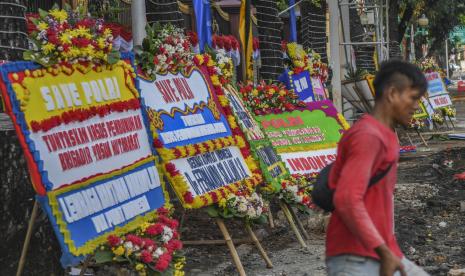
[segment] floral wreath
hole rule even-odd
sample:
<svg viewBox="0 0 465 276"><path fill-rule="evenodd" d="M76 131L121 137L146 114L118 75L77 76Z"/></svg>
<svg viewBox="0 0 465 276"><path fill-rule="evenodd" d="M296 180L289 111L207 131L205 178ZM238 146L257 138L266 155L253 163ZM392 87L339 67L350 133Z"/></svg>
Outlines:
<svg viewBox="0 0 465 276"><path fill-rule="evenodd" d="M136 54L139 68L144 75L155 79L156 74L165 74L168 72L175 72L186 71L193 66L193 55L191 49L191 39L184 34L184 30L171 24L163 25L156 23L152 26L147 25L146 30L147 35L142 42L142 47L136 49Z"/></svg>
<svg viewBox="0 0 465 276"><path fill-rule="evenodd" d="M283 84L267 84L263 81L254 87L253 83L250 82L246 84L241 85L240 92L246 105L252 110L255 115L264 115L274 113L280 113L286 111L292 111L300 107L305 107L305 103L299 100L297 95L292 90L288 90Z"/></svg>
<svg viewBox="0 0 465 276"><path fill-rule="evenodd" d="M290 43L283 41L282 44L282 49L285 54L291 60L290 77L294 74L298 74L306 70L309 72L312 77L317 77L321 80L323 84L327 82L328 78L328 64L321 62L321 56L313 50L311 48L307 51L304 50L303 46L294 42Z"/></svg>
<svg viewBox="0 0 465 276"><path fill-rule="evenodd" d="M95 64L114 64L120 59L120 53L113 49L113 37L111 29L104 26L103 20L96 20L81 14L79 10L72 11L68 5L66 10L60 9L56 5L48 12L43 10L39 10L39 18L29 18L33 25L32 30L29 36L36 49L24 51L24 59L36 62L46 67L57 64L66 63L73 63L87 64L91 62Z"/></svg>
<svg viewBox="0 0 465 276"><path fill-rule="evenodd" d="M315 175L306 175L296 174L290 176L286 179L283 179L281 182L282 189L280 191L278 197L282 200L291 205L296 206L299 211L303 212L308 214L310 209L316 208L311 199L311 192L313 188L311 182L315 179Z"/></svg>
<svg viewBox="0 0 465 276"><path fill-rule="evenodd" d="M152 222L145 221L139 228L131 232L121 236L113 235L108 236L105 244L96 251L94 257L97 264L102 264L114 262L123 263L128 263L140 276L149 275L156 275L172 270L173 275L178 276L184 275L183 267L185 263L185 258L179 253L183 246L179 236L178 229L179 223L177 220L169 218L169 210L160 208Z"/></svg>
<svg viewBox="0 0 465 276"><path fill-rule="evenodd" d="M234 193L244 186L254 187L262 182L262 176L258 166L251 154L247 143L234 117L227 100L222 91L222 85L230 82L232 67L225 66L230 63L230 59L219 55L215 56L221 63L216 63L214 59L208 54L193 56L190 50L191 42L195 42L196 38L192 33L188 38L183 34L182 30L170 25L163 27L157 25L147 28L148 35L142 48L138 55L141 59L139 65L142 74L147 74L153 77L158 73L187 71L194 66L200 67L205 66L216 94L223 109L232 131L232 136L215 139L191 145L179 146L170 149L166 148L158 137L155 127L151 125L154 140L153 145L163 160L164 164L163 169L169 181L174 187L177 194L185 208L200 208L216 203L222 198L226 198L230 193ZM221 149L230 146L238 146L248 167L253 175L245 180L233 183L201 195L194 197L189 190L189 185L171 161ZM177 52L171 47L175 41L182 43L182 48ZM216 104L211 100L211 110L217 110ZM163 59L163 63L158 62Z"/></svg>

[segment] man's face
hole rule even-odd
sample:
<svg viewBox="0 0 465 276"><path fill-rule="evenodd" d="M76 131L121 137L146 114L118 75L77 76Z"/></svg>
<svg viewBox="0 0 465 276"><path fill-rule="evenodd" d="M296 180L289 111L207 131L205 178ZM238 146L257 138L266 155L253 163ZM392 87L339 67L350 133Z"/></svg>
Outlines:
<svg viewBox="0 0 465 276"><path fill-rule="evenodd" d="M415 112L419 107L419 101L422 95L418 89L407 87L400 91L398 90L394 91L392 98L392 102L394 120L398 123L404 126L408 126Z"/></svg>

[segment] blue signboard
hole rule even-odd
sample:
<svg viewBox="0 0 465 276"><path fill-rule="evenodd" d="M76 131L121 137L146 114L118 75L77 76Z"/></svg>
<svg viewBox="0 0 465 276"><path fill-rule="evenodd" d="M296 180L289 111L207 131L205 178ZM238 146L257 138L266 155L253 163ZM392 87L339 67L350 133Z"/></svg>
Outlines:
<svg viewBox="0 0 465 276"><path fill-rule="evenodd" d="M76 265L86 254L91 254L106 241L109 234L122 235L135 229L152 216L165 202L161 183L162 179L158 173L154 156L151 149L148 122L143 115L137 91L131 76L133 56L129 54L123 54L124 63L119 63L113 67L105 67L97 72L90 63L88 71L72 70L70 72L46 70L39 65L31 62L13 62L0 67L2 85L7 88L1 91L9 114L13 122L18 126L17 133L27 161L33 185L38 195L37 198L48 215L63 250L62 266ZM24 91L28 91L28 97L24 97Z"/></svg>
<svg viewBox="0 0 465 276"><path fill-rule="evenodd" d="M158 137L163 143L166 148L173 148L179 146L191 145L223 137L231 136L232 132L228 124L226 116L220 111L219 106L212 93L212 87L205 74L198 68L194 68L188 74L176 73L177 74L170 73L163 75L157 75L157 79L153 81L139 79L139 85L141 92L142 101L146 108L151 123L155 130Z"/></svg>
<svg viewBox="0 0 465 276"><path fill-rule="evenodd" d="M428 93L429 97L437 96L438 95L448 93L448 92L445 86L439 73L438 72L434 72L430 73L424 74L428 82Z"/></svg>
<svg viewBox="0 0 465 276"><path fill-rule="evenodd" d="M315 101L314 91L313 91L311 78L309 71L304 71L298 74L289 74L290 70L286 70L278 79L285 84L288 89L293 90L299 96L299 100L306 102L311 102Z"/></svg>

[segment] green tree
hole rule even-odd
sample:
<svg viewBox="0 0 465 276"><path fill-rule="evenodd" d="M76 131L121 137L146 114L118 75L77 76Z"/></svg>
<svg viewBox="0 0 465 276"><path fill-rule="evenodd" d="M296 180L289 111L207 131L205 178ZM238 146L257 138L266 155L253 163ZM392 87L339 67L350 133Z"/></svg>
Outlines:
<svg viewBox="0 0 465 276"><path fill-rule="evenodd" d="M465 16L465 0L390 0L390 38L400 43L404 37L409 26L417 21L419 17L424 13L429 20L428 33L428 37L427 37L431 44L430 51L433 51L441 49L445 39L449 34L453 28L463 23Z"/></svg>

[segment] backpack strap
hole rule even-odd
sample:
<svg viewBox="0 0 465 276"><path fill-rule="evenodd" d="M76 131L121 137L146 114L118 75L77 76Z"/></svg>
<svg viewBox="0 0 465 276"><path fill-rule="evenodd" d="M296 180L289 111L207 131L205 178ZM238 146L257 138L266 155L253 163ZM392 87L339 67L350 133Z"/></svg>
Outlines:
<svg viewBox="0 0 465 276"><path fill-rule="evenodd" d="M373 176L370 180L368 187L370 187L374 185L384 178L391 169L394 163L391 163L385 170Z"/></svg>

